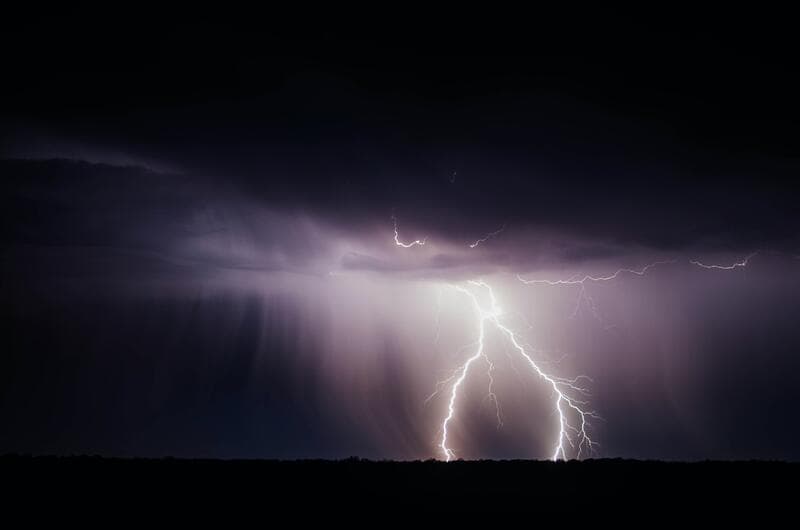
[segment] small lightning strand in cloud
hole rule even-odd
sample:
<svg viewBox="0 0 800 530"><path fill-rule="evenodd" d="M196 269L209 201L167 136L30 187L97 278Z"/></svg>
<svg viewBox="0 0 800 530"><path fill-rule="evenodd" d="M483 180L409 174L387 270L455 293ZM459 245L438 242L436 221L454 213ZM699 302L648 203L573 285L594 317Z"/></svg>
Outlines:
<svg viewBox="0 0 800 530"><path fill-rule="evenodd" d="M436 326L434 344L437 348L439 344L441 332L441 324L442 302L442 287L437 287L436 301L437 305L436 320Z"/></svg>
<svg viewBox="0 0 800 530"><path fill-rule="evenodd" d="M707 264L703 263L698 260L690 260L689 263L696 266L706 269L729 270L733 270L737 268L742 268L747 267L750 260L758 254L758 251L752 253L745 257L742 261L734 263L730 265Z"/></svg>
<svg viewBox="0 0 800 530"><path fill-rule="evenodd" d="M580 312L582 304L586 306L591 314L603 327L607 331L614 329L615 325L609 325L602 317L594 299L590 294L587 288L588 283L610 282L617 279L622 275L627 275L644 276L653 268L659 266L678 263L676 259L653 262L639 269L623 268L617 269L614 273L604 276L594 276L590 275L578 276L574 276L566 279L552 280L543 280L537 279L527 280L517 275L518 280L527 285L533 285L538 284L552 286L580 286L577 298L575 308L570 318L576 318Z"/></svg>
<svg viewBox="0 0 800 530"><path fill-rule="evenodd" d="M496 394L495 394L493 389L494 385L494 376L493 378L494 365L489 358L484 353L483 357L488 366L487 374L488 378L488 393L485 399L490 400L494 404L497 423L497 428L500 429L503 425L502 415L500 405Z"/></svg>
<svg viewBox="0 0 800 530"><path fill-rule="evenodd" d="M417 239L409 243L402 242L399 238L398 225L397 221L396 216L392 215L392 218L394 226L394 240L397 246L405 248L410 248L417 245L422 246L426 244L427 236L421 240Z"/></svg>
<svg viewBox="0 0 800 530"><path fill-rule="evenodd" d="M498 235L504 231L506 227L505 222L500 228L492 232L490 232L483 237L477 240L473 243L468 246L473 249L492 238Z"/></svg>
<svg viewBox="0 0 800 530"><path fill-rule="evenodd" d="M677 263L677 259L653 262L640 269L621 268L617 270L612 274L607 276L596 276L586 275L582 277L556 280L545 280L537 279L527 280L518 275L517 279L523 283L528 285L533 284L542 284L554 286L559 285L583 285L589 282L599 282L610 281L616 279L623 274L629 274L641 276L645 276L648 271L653 268L658 266Z"/></svg>
<svg viewBox="0 0 800 530"><path fill-rule="evenodd" d="M595 303L588 293L585 284L581 284L575 306L570 318L576 318L581 312L582 302L584 302L593 316L598 320L602 320L599 314Z"/></svg>
<svg viewBox="0 0 800 530"><path fill-rule="evenodd" d="M470 368L478 358L485 357L485 332L486 322L490 322L507 337L514 348L522 357L534 372L550 386L556 396L554 407L559 419L559 430L556 443L551 458L555 460L568 458L567 445L572 449L572 454L577 458L581 458L586 453L591 453L597 444L589 435L590 419L598 417L594 411L585 409L588 402L575 396L588 396L588 389L579 386L579 381L587 378L582 376L572 379L556 377L548 374L535 362L514 332L500 321L501 311L493 290L485 281L468 281L470 285L488 290L490 301L489 311L483 308L475 293L463 286L453 286L456 290L468 296L471 300L478 316L478 347L474 354L457 370L458 377L452 385L448 406L448 412L443 420L441 429L442 435L440 446L446 460L450 461L455 457L455 453L448 445L448 426L455 416L455 406L460 388L467 376ZM570 420L570 416L579 421L575 426Z"/></svg>
<svg viewBox="0 0 800 530"><path fill-rule="evenodd" d="M590 312L604 327L607 331L613 329L615 325L607 325L601 315L594 299L587 290L587 284L611 281L617 279L624 274L628 274L640 276L645 276L649 270L657 266L679 263L677 259L653 262L640 269L621 268L606 276L596 276L588 275L556 280L545 280L537 279L527 280L517 275L518 280L527 285L536 284L555 286L562 286L579 285L580 289L572 317L573 318L579 314L582 303L588 308ZM747 267L751 259L757 255L758 251L748 255L740 261L729 265L709 264L703 263L698 260L688 260L688 264L710 270L732 270Z"/></svg>
<svg viewBox="0 0 800 530"><path fill-rule="evenodd" d="M644 276L651 269L657 266L679 263L676 259L653 262L640 269L620 268L613 273L607 276L598 276L586 275L582 277L554 280L546 280L536 279L528 280L521 277L521 275L517 275L518 280L526 284L564 285L584 285L588 282L597 282L610 281L616 279L623 274L631 274L640 276ZM741 260L730 265L708 264L702 262L698 260L689 260L689 264L706 269L717 270L732 270L747 267L749 263L760 252L756 251L748 255Z"/></svg>
<svg viewBox="0 0 800 530"><path fill-rule="evenodd" d="M441 392L442 388L448 383L457 377L463 367L458 367L451 376L437 382L434 391L424 400L424 404L426 405Z"/></svg>

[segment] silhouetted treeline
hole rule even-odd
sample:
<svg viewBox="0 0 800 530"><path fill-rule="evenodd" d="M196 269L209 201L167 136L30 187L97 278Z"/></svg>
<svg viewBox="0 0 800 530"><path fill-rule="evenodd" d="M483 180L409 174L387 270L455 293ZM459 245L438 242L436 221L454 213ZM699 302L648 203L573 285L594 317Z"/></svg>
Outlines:
<svg viewBox="0 0 800 530"><path fill-rule="evenodd" d="M65 513L77 514L159 512L198 516L208 510L232 514L290 512L303 517L352 510L398 510L408 514L439 509L456 515L478 511L495 513L526 512L555 516L600 513L629 514L643 510L667 517L699 510L725 519L742 512L772 516L794 508L800 464L776 462L714 462L680 463L622 460L590 460L581 462L479 461L445 463L437 461L402 462L349 459L339 461L317 460L284 461L254 460L125 459L93 457L52 457L0 456L0 475L7 486L6 504L37 516Z"/></svg>

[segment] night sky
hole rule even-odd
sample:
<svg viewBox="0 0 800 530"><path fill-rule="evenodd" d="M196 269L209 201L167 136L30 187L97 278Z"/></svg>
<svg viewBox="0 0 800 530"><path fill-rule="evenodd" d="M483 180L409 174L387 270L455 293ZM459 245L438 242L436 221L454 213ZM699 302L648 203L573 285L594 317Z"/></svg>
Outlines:
<svg viewBox="0 0 800 530"><path fill-rule="evenodd" d="M476 350L479 316L462 288L488 298L470 279L491 285L506 324L543 368L558 377L587 376L595 456L668 459L800 459L797 404L800 397L800 225L797 176L800 166L798 42L790 20L730 14L672 20L605 13L576 20L563 14L343 13L310 15L273 11L233 19L211 13L110 13L13 14L1 22L0 109L0 257L0 453L247 458L444 458L439 441L455 373ZM521 360L506 337L489 325L482 362L466 375L450 427L451 447L458 458L550 458L558 429L552 392ZM628 268L613 279L553 285L544 282L609 276Z"/></svg>

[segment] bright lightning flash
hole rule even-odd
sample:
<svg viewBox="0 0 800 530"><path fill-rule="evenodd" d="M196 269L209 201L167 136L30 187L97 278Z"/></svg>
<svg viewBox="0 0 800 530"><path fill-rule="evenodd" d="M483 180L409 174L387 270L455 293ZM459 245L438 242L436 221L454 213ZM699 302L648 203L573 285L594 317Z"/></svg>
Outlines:
<svg viewBox="0 0 800 530"><path fill-rule="evenodd" d="M535 374L551 388L555 397L554 410L558 418L559 430L551 458L555 460L568 458L568 447L572 450L569 457L579 458L585 454L592 452L597 444L589 436L590 419L599 417L587 408L588 402L584 399L588 394L588 390L579 386L579 381L590 378L585 376L569 379L554 376L547 373L538 365L525 348L516 334L507 326L500 321L503 314L492 289L485 281L468 281L468 287L452 286L458 291L469 297L478 317L478 338L476 351L456 372L455 381L452 385L448 405L448 412L442 423L440 448L446 460L450 461L457 455L448 445L448 426L455 416L459 391L475 362L483 357L489 365L490 388L489 395L494 401L497 408L498 423L501 419L497 399L491 387L493 380L491 376L493 365L485 354L486 323L491 324L505 336ZM475 289L484 289L488 292L489 306L484 308Z"/></svg>

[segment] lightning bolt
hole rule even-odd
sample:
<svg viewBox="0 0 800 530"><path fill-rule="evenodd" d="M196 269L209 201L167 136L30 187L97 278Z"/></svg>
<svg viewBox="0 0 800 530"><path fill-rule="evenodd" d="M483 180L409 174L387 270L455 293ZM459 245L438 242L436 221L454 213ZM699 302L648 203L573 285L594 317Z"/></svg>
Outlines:
<svg viewBox="0 0 800 530"><path fill-rule="evenodd" d="M421 240L417 239L409 243L402 242L399 238L398 225L397 221L396 216L392 215L392 218L394 226L394 240L396 245L405 248L410 248L417 245L422 246L426 244L427 236Z"/></svg>
<svg viewBox="0 0 800 530"><path fill-rule="evenodd" d="M750 260L758 254L758 251L752 253L745 257L742 261L734 263L730 265L706 264L701 262L697 260L690 260L689 263L696 266L706 269L729 270L733 270L737 268L742 268L747 267Z"/></svg>
<svg viewBox="0 0 800 530"><path fill-rule="evenodd" d="M450 461L457 455L448 445L448 428L456 413L456 404L460 390L471 368L478 359L485 358L489 364L491 377L492 364L485 353L486 323L491 324L507 338L513 347L535 374L551 388L555 397L554 410L558 417L559 430L551 458L555 460L568 458L567 446L571 447L573 456L580 458L586 453L591 453L597 444L589 436L590 419L598 417L595 412L586 408L588 404L584 397L589 394L587 389L579 386L581 380L590 380L585 376L569 379L551 375L544 371L531 356L513 331L501 321L502 312L493 290L486 282L473 280L468 282L469 287L485 289L488 293L490 303L487 309L482 306L478 296L469 288L458 285L453 286L457 291L466 295L471 301L478 317L478 337L476 351L456 371L450 393L446 415L442 422L440 447L446 461ZM490 379L490 395L497 405L497 400L491 386L494 380ZM502 423L498 405L498 422Z"/></svg>
<svg viewBox="0 0 800 530"><path fill-rule="evenodd" d="M504 223L500 228L496 230L485 235L484 237L477 240L473 243L469 245L469 248L473 249L492 238L496 236L505 230L506 224Z"/></svg>
<svg viewBox="0 0 800 530"><path fill-rule="evenodd" d="M558 430L551 455L552 460L575 458L579 459L586 455L593 454L598 444L590 437L591 419L599 419L599 415L591 409L588 400L589 390L582 385L582 381L593 382L588 376L582 375L571 379L557 376L545 371L529 352L532 348L525 345L518 335L502 321L503 314L491 285L482 280L470 280L464 285L451 285L452 288L468 297L477 316L477 340L470 346L475 348L474 352L444 380L437 382L434 392L425 400L426 404L449 385L450 392L447 402L447 412L441 422L439 447L444 458L448 462L456 458L456 454L449 444L449 428L456 415L456 406L463 386L471 370L481 358L487 365L488 392L483 401L490 400L494 405L498 429L504 424L498 398L494 390L494 364L487 354L485 342L488 324L492 326L504 337L533 373L551 390L554 397L553 410L558 419ZM652 262L639 269L621 268L606 276L586 275L554 280L538 279L526 279L518 274L517 279L525 285L580 286L577 303L573 316L578 313L582 300L586 303L593 315L602 321L595 303L586 288L589 283L611 282L625 276L645 276L652 268L678 263L677 259ZM757 252L753 252L742 260L729 265L709 264L694 260L687 260L691 265L714 270L730 270L746 267ZM400 240L396 218L393 214L395 244L404 248L425 244L426 239L405 243ZM468 246L473 248L502 232L506 224ZM488 295L488 307L481 302L476 290L485 290ZM441 300L437 297L437 344L438 340L438 314L441 310Z"/></svg>
<svg viewBox="0 0 800 530"><path fill-rule="evenodd" d="M446 414L441 423L439 448L446 461L450 461L457 456L448 443L449 428L456 415L456 405L462 388L471 370L478 360L484 359L488 366L489 392L485 399L490 399L495 403L498 427L503 426L499 401L493 389L494 381L492 374L495 366L486 354L485 341L487 324L491 325L503 335L535 375L551 388L554 398L553 408L558 420L559 429L551 456L552 460L579 458L593 453L598 444L590 437L591 420L600 418L591 408L586 398L589 394L588 389L580 385L582 381L592 381L586 375L570 379L556 376L545 371L531 355L516 333L500 320L503 314L493 290L484 280L470 280L466 286L456 285L452 287L469 298L478 318L478 338L474 353L446 379L438 383L435 391L426 402L439 393L444 386L451 382ZM594 316L601 320L596 304L587 291L587 284L613 281L627 275L644 277L652 268L679 263L677 259L654 261L639 269L621 268L606 276L592 275L575 276L559 280L526 279L517 274L517 280L527 285L535 284L554 286L580 286L576 308L573 316L579 311L581 300L585 302ZM689 264L706 269L729 270L746 267L757 252L753 252L743 259L730 265L708 264L695 260L688 260ZM489 305L483 306L476 292L476 288L488 291ZM483 240L477 240L472 249Z"/></svg>

